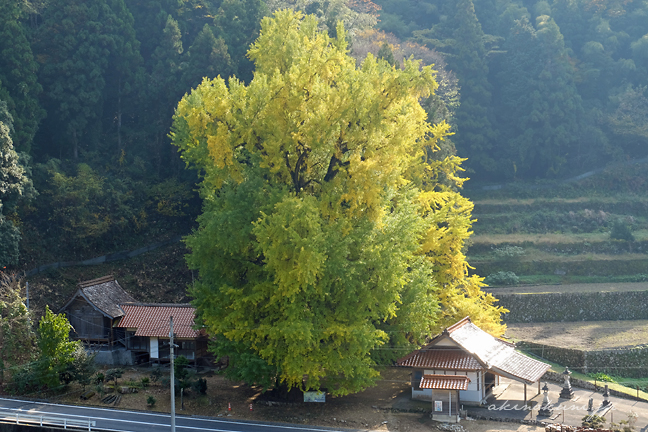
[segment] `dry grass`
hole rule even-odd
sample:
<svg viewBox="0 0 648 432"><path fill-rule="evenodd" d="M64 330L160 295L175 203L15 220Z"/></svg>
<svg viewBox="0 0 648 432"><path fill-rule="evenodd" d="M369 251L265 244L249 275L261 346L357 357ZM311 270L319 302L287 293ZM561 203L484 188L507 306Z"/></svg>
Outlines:
<svg viewBox="0 0 648 432"><path fill-rule="evenodd" d="M502 244L542 243L547 244L566 244L588 242L601 242L609 239L609 234L605 233L571 234L556 233L536 234L514 233L512 234L488 234L472 235L469 240L475 244L491 244L495 245Z"/></svg>
<svg viewBox="0 0 648 432"><path fill-rule="evenodd" d="M625 202L626 200L610 197L596 197L592 199L591 197L580 197L576 198L539 198L517 199L512 198L496 199L480 199L472 200L475 205L528 205L536 203L579 203L591 201L608 203L619 202Z"/></svg>
<svg viewBox="0 0 648 432"><path fill-rule="evenodd" d="M507 335L516 341L521 340L545 344L558 347L582 350L596 350L629 347L645 344L648 339L648 320L627 320L625 321L602 321L580 322L559 322L535 324L507 324Z"/></svg>
<svg viewBox="0 0 648 432"><path fill-rule="evenodd" d="M519 244L528 243L554 245L561 244L577 244L586 242L593 243L609 241L609 233L604 232L598 233L585 233L581 234L559 233L531 234L520 233L506 234L488 234L472 235L469 240L474 244L490 244L494 245L505 244ZM648 230L638 230L633 232L636 241L641 241L648 240Z"/></svg>

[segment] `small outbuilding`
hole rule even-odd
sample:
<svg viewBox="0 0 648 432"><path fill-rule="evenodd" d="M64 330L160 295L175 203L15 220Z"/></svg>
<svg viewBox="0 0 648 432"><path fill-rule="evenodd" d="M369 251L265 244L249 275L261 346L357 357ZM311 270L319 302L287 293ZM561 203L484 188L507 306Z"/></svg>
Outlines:
<svg viewBox="0 0 648 432"><path fill-rule="evenodd" d="M194 329L195 308L188 304L150 304L134 303L132 304L121 304L124 314L115 324L115 328L125 333L126 348L135 354L138 361L151 361L155 362L168 361L170 356L170 318L173 317L174 332L175 356L185 356L188 360L195 362L207 356L207 337L204 331Z"/></svg>
<svg viewBox="0 0 648 432"><path fill-rule="evenodd" d="M135 302L134 298L124 290L113 276L106 276L101 278L80 282L77 286L77 291L58 312L66 314L73 329L71 337L89 343L94 343L112 346L119 340L123 340L123 333L115 332L113 328L114 322L125 314L119 304L124 303Z"/></svg>
<svg viewBox="0 0 648 432"><path fill-rule="evenodd" d="M423 347L398 360L396 366L411 368L412 398L432 402L432 419L448 422L458 421L460 404L483 404L492 393L493 388L499 384L500 377L505 377L524 383L525 402L527 385L538 384L538 393L540 393L540 379L550 367L550 365L529 357L515 350L514 344L495 337L482 330L471 322L471 318L467 317L447 328Z"/></svg>

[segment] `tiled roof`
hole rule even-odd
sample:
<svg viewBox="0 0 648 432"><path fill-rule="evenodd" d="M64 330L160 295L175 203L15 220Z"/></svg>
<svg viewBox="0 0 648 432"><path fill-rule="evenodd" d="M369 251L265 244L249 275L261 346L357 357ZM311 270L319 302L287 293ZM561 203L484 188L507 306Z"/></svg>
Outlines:
<svg viewBox="0 0 648 432"><path fill-rule="evenodd" d="M192 338L199 336L199 332L193 329L195 313L195 309L189 305L180 304L168 305L121 304L125 314L116 327L123 328L137 328L135 336L164 337L169 337L170 329L169 323L171 315L173 316L174 330L175 337Z"/></svg>
<svg viewBox="0 0 648 432"><path fill-rule="evenodd" d="M526 382L530 384L537 382L551 366L529 357L516 351L513 344L494 337L473 324L469 319L465 319L448 328L440 337L447 336L467 352L473 355L489 369L498 374ZM427 346L433 346L434 341Z"/></svg>
<svg viewBox="0 0 648 432"><path fill-rule="evenodd" d="M60 311L64 310L76 297L80 296L84 298L97 309L107 316L114 319L120 317L124 314L122 309L119 307L119 303L135 302L136 300L122 288L112 275L96 279L82 282L77 285L78 289L71 299L66 304Z"/></svg>
<svg viewBox="0 0 648 432"><path fill-rule="evenodd" d="M483 369L479 362L471 355L462 350L454 349L425 349L415 351L396 362L396 366L413 367L431 369L439 369L454 370L471 371Z"/></svg>
<svg viewBox="0 0 648 432"><path fill-rule="evenodd" d="M453 390L467 390L470 380L467 376L457 375L423 375L420 385L420 389L430 389Z"/></svg>

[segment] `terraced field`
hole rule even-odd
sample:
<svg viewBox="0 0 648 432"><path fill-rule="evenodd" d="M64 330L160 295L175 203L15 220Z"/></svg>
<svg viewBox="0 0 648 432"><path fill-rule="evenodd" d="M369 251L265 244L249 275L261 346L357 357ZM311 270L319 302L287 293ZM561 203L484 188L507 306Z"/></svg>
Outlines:
<svg viewBox="0 0 648 432"><path fill-rule="evenodd" d="M500 272L513 272L518 279L518 284L604 282L648 282L648 194L641 191L632 192L602 193L587 185L571 186L552 189L526 190L522 192L514 189L492 191L474 190L466 192L475 205L473 214L476 221L473 226L474 233L467 253L470 264L475 267L474 272L482 276L496 275ZM509 282L499 280L495 283L489 277L490 285L503 285Z"/></svg>

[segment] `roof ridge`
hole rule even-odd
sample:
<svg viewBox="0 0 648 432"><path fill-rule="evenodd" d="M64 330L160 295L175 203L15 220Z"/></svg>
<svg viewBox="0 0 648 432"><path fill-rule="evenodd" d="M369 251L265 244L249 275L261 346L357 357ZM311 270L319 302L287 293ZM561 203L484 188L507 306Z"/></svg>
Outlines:
<svg viewBox="0 0 648 432"><path fill-rule="evenodd" d="M130 306L153 307L168 307L191 308L195 307L189 303L179 303L181 304L173 303L155 303L135 302L125 302L120 304L120 306Z"/></svg>
<svg viewBox="0 0 648 432"><path fill-rule="evenodd" d="M108 275L98 278L79 282L77 285L80 288L85 288L91 286L97 285L108 282L115 281L115 279L113 275Z"/></svg>
<svg viewBox="0 0 648 432"><path fill-rule="evenodd" d="M454 324L450 326L445 329L444 333L450 333L454 331L468 323L472 323L470 316L467 316L462 319Z"/></svg>

